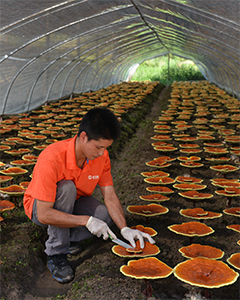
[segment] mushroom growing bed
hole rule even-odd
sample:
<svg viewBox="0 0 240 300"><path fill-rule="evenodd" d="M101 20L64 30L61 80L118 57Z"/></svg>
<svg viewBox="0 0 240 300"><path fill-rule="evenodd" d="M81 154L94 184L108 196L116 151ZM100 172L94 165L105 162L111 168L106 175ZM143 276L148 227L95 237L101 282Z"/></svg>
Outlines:
<svg viewBox="0 0 240 300"><path fill-rule="evenodd" d="M173 115L170 119L165 115L171 109L170 94L165 99L161 98L155 102L152 111L141 119L144 126L140 126L131 141L122 143L120 148L116 147L110 152L113 154L112 169L116 191L122 203L129 226L141 225L150 227L158 232L154 237L156 245L161 250L155 257L172 269L180 263L186 260L177 249L189 245L189 238L175 233L169 230L168 226L185 223L191 220L179 213L181 209L193 209L195 205L202 208L205 212L214 212L223 214L219 218L200 220L215 231L211 234L200 237L194 237L194 243L211 246L219 249L224 252L224 256L217 260L223 262L236 272L240 272L227 263L227 259L233 254L239 252L239 231L227 229L227 225L239 224L239 217L222 212L226 207L226 197L215 193L220 188L210 183L213 178L240 179L239 169L235 171L217 175L217 171L211 169L210 166L221 164L211 162L206 159L215 156L202 150L207 141L203 139L196 139L198 131L197 123L183 131L195 139L180 140L171 133L165 134L170 136L172 145L179 150L167 153L169 157L173 159L162 168L147 166L146 162L153 160L162 156L166 157L166 153L155 150L151 144L159 141L150 138L155 135L153 121L168 122L164 125L175 126L171 121L179 121L179 114ZM45 232L27 222L24 226L18 223L17 230L7 230L12 222L16 223L16 218L13 214L23 208L19 205L4 216L3 228L8 234L8 239L4 238L6 248L2 253L1 259L8 271L12 265L11 277L7 279L16 285L21 296L27 294L36 296L42 300L47 297L55 297L60 294L63 299L74 300L77 296L92 299L106 300L119 299L145 299L142 292L145 288L144 280L126 276L120 272L121 266L128 265L128 258L115 255L111 251L113 244L109 241L96 240L88 245L78 257L71 257L70 262L75 269L75 277L74 282L64 285L60 285L52 280L51 276L45 268L45 258L43 253ZM197 107L208 108L209 115L203 117L209 121L212 117L211 110L211 105L217 102L224 111L228 110L227 102L236 103L231 97L227 100L227 95L221 96L217 87L203 83L186 83L172 86L172 90L179 89L179 103L176 109L181 113L184 99L184 93L190 94L191 89L198 89L198 96L200 100L192 101L190 119L185 119L186 125L190 125L196 117ZM158 299L171 299L182 300L193 287L180 280L172 274L164 278L155 278L153 274L150 280L153 289L153 296ZM149 217L131 213L127 211L127 206L151 204L151 196L144 200L144 196L157 194L166 201L158 203L158 197L154 196L152 202L156 204L162 203L168 209L168 213ZM202 168L192 168L182 167L176 157L182 156L180 144L189 147L189 143L203 151L197 154L201 158ZM200 180L199 184L206 185L206 188L198 192L213 195L209 198L195 200L179 195L180 190L172 186L177 183L197 183L192 178ZM175 179L179 177L181 181L166 185L153 185L145 182L141 172L153 172L158 170L167 173L170 178ZM239 277L234 283L218 288L210 289L216 299L226 300L225 294L231 299L238 299L239 293ZM10 241L19 241L24 239L24 235L19 232L28 232L22 246L18 243L18 251L14 253L9 253ZM23 175L14 177L14 184L30 180L31 171ZM220 137L218 129L214 129L214 143L226 140L225 134ZM42 238L38 239L38 250L27 252L34 247L30 239L36 243L36 234L41 233ZM31 154L40 153L34 147L48 144L45 139L31 147L35 150ZM232 197L232 207L239 207L239 196ZM212 123L208 122L200 125L213 130ZM237 125L229 124L225 127L233 128L239 133ZM171 193L161 193L161 188L169 188ZM235 144L226 142L224 147L230 148ZM114 232L121 238L118 228L113 227ZM9 161L20 159L22 156L14 158L9 155ZM11 257L12 261L9 259L7 264L3 257ZM240 166L231 160L228 164ZM100 193L97 189L94 196L99 197ZM150 190L146 188L159 188L159 191ZM128 119L134 115L134 111L130 112ZM191 156L196 154L185 153L184 156ZM231 153L226 153L227 158L231 158ZM21 261L21 266L16 265L16 261ZM235 112L229 114L230 121L232 116ZM36 233L30 236L31 230ZM3 187L11 184L6 182ZM31 261L35 262L32 268ZM145 273L141 278L147 277ZM2 155L1 161L5 162ZM18 272L16 277L16 267Z"/></svg>

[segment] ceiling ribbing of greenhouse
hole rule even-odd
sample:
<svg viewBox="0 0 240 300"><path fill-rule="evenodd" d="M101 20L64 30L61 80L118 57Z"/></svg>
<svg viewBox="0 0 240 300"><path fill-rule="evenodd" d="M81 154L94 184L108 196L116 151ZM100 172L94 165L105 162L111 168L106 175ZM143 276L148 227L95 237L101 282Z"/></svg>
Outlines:
<svg viewBox="0 0 240 300"><path fill-rule="evenodd" d="M76 93L93 90L126 80L133 66L141 63L145 60L171 53L194 61L206 79L214 83L232 94L240 96L240 18L240 0L132 0L80 0L76 1L72 0L37 0L33 1L23 0L2 0L0 22L1 31L0 62L0 115L13 114L31 110L46 102Z"/></svg>

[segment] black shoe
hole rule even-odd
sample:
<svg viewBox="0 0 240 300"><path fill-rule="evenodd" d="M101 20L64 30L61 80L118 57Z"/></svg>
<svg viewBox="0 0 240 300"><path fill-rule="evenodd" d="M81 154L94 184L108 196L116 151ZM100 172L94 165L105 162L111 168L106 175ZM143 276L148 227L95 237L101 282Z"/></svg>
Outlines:
<svg viewBox="0 0 240 300"><path fill-rule="evenodd" d="M60 283L66 283L71 281L74 277L74 273L68 262L67 258L67 254L59 254L61 255L47 256L47 264L50 271L54 279Z"/></svg>
<svg viewBox="0 0 240 300"><path fill-rule="evenodd" d="M74 255L78 254L78 253L82 252L83 249L82 244L81 242L70 242L69 250L69 254Z"/></svg>

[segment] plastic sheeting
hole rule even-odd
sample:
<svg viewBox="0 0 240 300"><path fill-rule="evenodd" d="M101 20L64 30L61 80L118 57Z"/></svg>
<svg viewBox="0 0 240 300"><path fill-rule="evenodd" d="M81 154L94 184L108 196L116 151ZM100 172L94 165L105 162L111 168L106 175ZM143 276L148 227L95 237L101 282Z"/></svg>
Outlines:
<svg viewBox="0 0 240 300"><path fill-rule="evenodd" d="M207 80L216 84L230 93L240 96L240 34L240 0L234 0L125 0L81 0L77 1L69 0L64 1L54 0L1 0L0 78L0 115L24 112L31 110L46 102L77 93L94 90L127 80L130 71L145 60L171 53L194 61Z"/></svg>

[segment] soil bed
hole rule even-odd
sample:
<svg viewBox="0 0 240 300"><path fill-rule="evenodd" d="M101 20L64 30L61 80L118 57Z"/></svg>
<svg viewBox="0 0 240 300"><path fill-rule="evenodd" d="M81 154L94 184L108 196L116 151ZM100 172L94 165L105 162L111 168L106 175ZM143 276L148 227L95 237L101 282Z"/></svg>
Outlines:
<svg viewBox="0 0 240 300"><path fill-rule="evenodd" d="M46 267L46 258L44 254L44 242L46 238L46 231L28 221L22 213L22 208L16 208L15 216L10 217L2 226L1 249L1 299L12 300L43 300L58 299L71 300L75 299L100 300L129 300L147 299L142 292L146 286L144 280L138 280L127 277L120 273L119 268L130 260L129 259L116 256L111 250L114 245L108 240L96 239L88 243L81 254L70 257L70 262L75 271L75 279L70 283L62 285L54 281ZM173 224L179 224L194 220L183 217L179 213L180 209L194 207L194 203L189 200L178 195L178 189L169 195L170 200L160 203L169 209L168 214L147 218L142 216L130 214L127 210L127 205L141 205L149 203L140 199L139 196L148 194L146 187L151 186L144 181L141 172L158 170L147 166L146 162L164 154L172 157L183 156L178 150L167 154L155 151L151 145L151 137L155 134L153 130L153 121L157 120L163 110L167 108L170 92L169 88L165 88L159 95L158 99L153 104L151 111L143 117L138 129L133 134L130 140L126 138L125 143L121 143L121 151L115 149L112 161L112 170L116 191L122 203L129 226L142 225L154 228L159 234L154 238L161 251L156 257L172 268L186 259L177 250L192 243L188 237L173 233L167 227ZM233 253L240 252L237 243L240 234L235 231L227 229L226 225L237 224L237 217L224 214L221 218L202 221L207 225L212 227L216 232L206 237L194 238L192 242L219 248L226 253L221 260L226 263L226 259ZM153 299L187 299L186 294L194 288L177 279L173 274L164 279L150 280L153 290ZM205 167L192 170L192 176L203 179L203 184L208 184L203 193L211 193L215 195L210 199L197 202L198 206L210 211L221 212L226 208L226 198L215 194L216 187L209 182L217 173L209 168L210 164L205 160ZM217 289L212 289L212 299L239 299L239 279L234 284ZM189 172L176 160L167 168L160 170L170 173L171 179ZM239 206L238 198L234 198L231 206ZM119 231L114 225L113 229L117 236L121 238ZM101 198L98 188L93 195ZM234 178L239 178L239 171L234 173ZM194 127L189 131L193 135L195 134ZM167 185L170 189L173 185Z"/></svg>

